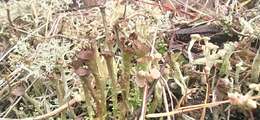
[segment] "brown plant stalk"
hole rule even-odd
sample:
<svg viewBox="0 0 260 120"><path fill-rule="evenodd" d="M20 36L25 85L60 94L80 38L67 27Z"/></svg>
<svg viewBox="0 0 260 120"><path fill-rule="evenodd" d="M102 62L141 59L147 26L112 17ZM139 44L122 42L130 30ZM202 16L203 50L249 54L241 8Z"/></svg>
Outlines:
<svg viewBox="0 0 260 120"><path fill-rule="evenodd" d="M95 94L97 99L96 104L96 114L97 118L101 120L104 119L107 113L106 108L106 102L105 85L106 85L104 80L101 75L101 73L98 66L98 63L100 63L100 59L98 54L97 49L94 45L93 47L85 50L81 50L78 55L78 58L86 63L89 69L93 75L95 79L96 92Z"/></svg>
<svg viewBox="0 0 260 120"><path fill-rule="evenodd" d="M105 47L106 47L103 55L106 61L107 68L112 84L112 89L111 93L112 93L113 111L113 113L115 116L118 110L117 103L117 95L118 91L117 88L118 88L117 86L118 82L117 84L116 74L114 68L115 70L114 65L114 58L112 49L113 45L109 39L109 36L107 23L106 16L105 7L100 7L101 15L102 15L103 23L105 30L105 34L106 38L105 43L106 41Z"/></svg>

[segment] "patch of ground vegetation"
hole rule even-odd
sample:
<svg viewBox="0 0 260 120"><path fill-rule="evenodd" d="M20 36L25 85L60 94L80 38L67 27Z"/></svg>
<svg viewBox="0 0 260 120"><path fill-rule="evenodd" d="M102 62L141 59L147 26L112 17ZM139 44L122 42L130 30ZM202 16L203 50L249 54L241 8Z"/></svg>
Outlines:
<svg viewBox="0 0 260 120"><path fill-rule="evenodd" d="M260 2L255 0L150 0L11 0L0 0L0 119L36 119L69 119L124 120L165 119L170 120L174 119L181 120L229 120L260 119L259 113L260 85L260 52L259 47L260 29Z"/></svg>

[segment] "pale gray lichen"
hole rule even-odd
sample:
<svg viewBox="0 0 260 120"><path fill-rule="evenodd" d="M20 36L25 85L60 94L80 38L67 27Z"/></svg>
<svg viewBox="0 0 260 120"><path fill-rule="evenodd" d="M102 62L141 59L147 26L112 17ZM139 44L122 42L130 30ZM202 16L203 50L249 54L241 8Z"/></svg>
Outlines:
<svg viewBox="0 0 260 120"><path fill-rule="evenodd" d="M17 47L10 56L11 61L13 65L24 64L29 69L33 72L34 75L41 77L43 77L42 75L53 72L54 68L58 65L56 64L61 63L65 70L67 66L71 61L71 59L74 54L76 50L76 48L71 48L73 44L72 41L71 41L64 39L54 39L54 38L39 44L37 46L35 49L31 48L29 48L29 44L25 41L22 41L17 43ZM28 61L30 62L25 62Z"/></svg>

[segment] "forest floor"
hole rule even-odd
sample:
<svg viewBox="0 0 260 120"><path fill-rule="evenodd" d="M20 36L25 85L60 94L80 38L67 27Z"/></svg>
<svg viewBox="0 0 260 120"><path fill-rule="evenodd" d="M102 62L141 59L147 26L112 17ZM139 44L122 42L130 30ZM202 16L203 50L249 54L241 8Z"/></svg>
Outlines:
<svg viewBox="0 0 260 120"><path fill-rule="evenodd" d="M184 0L106 0L58 0L0 0L0 119L33 119L37 120L44 119L60 119L131 120L161 120L165 119L170 120L255 120L260 119L259 101L260 97L260 40L260 2L256 0L198 0L194 1Z"/></svg>

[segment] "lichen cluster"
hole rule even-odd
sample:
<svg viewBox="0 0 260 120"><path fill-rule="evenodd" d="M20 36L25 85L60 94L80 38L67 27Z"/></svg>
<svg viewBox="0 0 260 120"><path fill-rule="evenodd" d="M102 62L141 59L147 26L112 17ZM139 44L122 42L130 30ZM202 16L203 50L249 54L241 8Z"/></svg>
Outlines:
<svg viewBox="0 0 260 120"><path fill-rule="evenodd" d="M245 118L254 118L257 113L253 110L258 108L260 63L259 46L259 7L260 3L253 0L246 1L238 1L220 0L214 3L210 0L205 4L200 1L168 0L163 1L141 0L134 1L114 0L103 1L79 0L8 0L0 2L0 118L35 119L118 119L122 120L129 119L164 118L171 119L219 119L232 117L237 111ZM214 25L221 29L219 33L209 34L215 31L215 27L212 31L196 29L197 26ZM250 7L251 2L255 2L256 6ZM216 36L218 40L212 42L212 38ZM189 28L195 28L196 31L189 31ZM229 112L222 113L225 110Z"/></svg>

